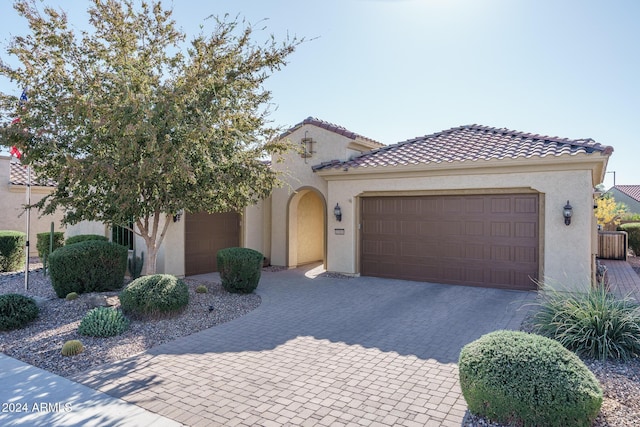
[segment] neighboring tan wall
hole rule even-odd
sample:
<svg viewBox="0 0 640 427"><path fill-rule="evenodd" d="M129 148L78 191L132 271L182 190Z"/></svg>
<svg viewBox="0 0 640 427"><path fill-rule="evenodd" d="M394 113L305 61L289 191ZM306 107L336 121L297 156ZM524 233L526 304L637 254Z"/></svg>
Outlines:
<svg viewBox="0 0 640 427"><path fill-rule="evenodd" d="M256 250L262 253L265 257L270 257L266 250L266 242L267 238L266 234L271 230L265 228L264 219L266 210L270 210L270 204L266 201L260 201L255 205L247 207L244 211L242 225L242 246Z"/></svg>
<svg viewBox="0 0 640 427"><path fill-rule="evenodd" d="M586 290L590 286L592 255L597 250L593 245L593 189L591 172L586 170L498 174L497 173L395 178L370 177L356 180L345 179L329 181L328 207L339 203L342 208L342 222L337 222L333 216L329 216L328 231L327 270L344 273L357 273L359 269L357 265L356 249L358 244L357 197L367 192L421 190L444 191L453 193L471 190L516 189L532 189L542 194L541 203L544 214L540 225L543 238L541 249L543 276L556 287L574 290ZM573 218L570 227L564 224L562 209L568 199L573 207ZM344 235L335 235L334 228L344 228Z"/></svg>
<svg viewBox="0 0 640 427"><path fill-rule="evenodd" d="M300 199L297 209L297 264L299 265L317 261L322 261L324 256L324 208L323 203L319 196L313 191L308 191Z"/></svg>
<svg viewBox="0 0 640 427"><path fill-rule="evenodd" d="M615 188L613 188L608 191L617 203L623 203L627 206L630 213L636 213L640 214L640 203L631 197Z"/></svg>
<svg viewBox="0 0 640 427"><path fill-rule="evenodd" d="M286 183L283 187L274 189L271 200L271 261L273 265L287 266L287 247L287 234L296 234L298 229L292 230L287 222L287 218L292 214L287 211L290 198L298 189L312 187L321 193L326 201L327 195L327 181L313 172L312 166L320 163L337 159L345 160L350 156L358 152L347 148L351 139L312 125L305 125L290 134L287 138L294 144L299 144L302 138L311 138L315 141L314 146L315 153L311 158L303 159L298 152L291 151L280 157L285 161L279 163L276 157L272 162L272 168L283 173L282 180Z"/></svg>
<svg viewBox="0 0 640 427"><path fill-rule="evenodd" d="M180 277L185 277L185 214L178 222L174 222L169 218L170 223L163 241L159 249L156 268L157 273L171 274ZM136 240L138 251L145 250L145 243L141 237ZM164 220L161 220L160 228L164 226Z"/></svg>
<svg viewBox="0 0 640 427"><path fill-rule="evenodd" d="M82 221L78 223L67 227L67 237L75 236L77 235L92 234L103 235L110 239L109 229L103 223L94 221Z"/></svg>
<svg viewBox="0 0 640 427"><path fill-rule="evenodd" d="M24 206L26 203L26 186L16 185L10 185L10 157L0 156L0 230L12 230L26 233L26 217ZM30 256L37 256L37 233L50 232L51 222L53 222L55 231L61 231L66 232L66 227L63 226L61 222L63 215L59 209L55 214L41 217L39 212L36 208L32 208L30 213L29 248ZM35 204L53 190L47 187L31 186L31 204Z"/></svg>

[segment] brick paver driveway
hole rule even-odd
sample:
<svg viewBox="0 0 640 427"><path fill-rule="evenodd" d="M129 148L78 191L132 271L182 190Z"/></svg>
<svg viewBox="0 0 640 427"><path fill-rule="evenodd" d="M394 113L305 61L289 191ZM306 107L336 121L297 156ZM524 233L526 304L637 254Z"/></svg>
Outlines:
<svg viewBox="0 0 640 427"><path fill-rule="evenodd" d="M185 424L195 426L232 425L365 425L460 426L466 407L458 385L456 361L462 346L488 332L498 329L517 329L526 312L521 306L535 297L533 293L367 278L341 279L316 277L299 269L279 272L264 272L258 290L263 302L258 309L238 319L163 345L135 357L77 375L74 380Z"/></svg>

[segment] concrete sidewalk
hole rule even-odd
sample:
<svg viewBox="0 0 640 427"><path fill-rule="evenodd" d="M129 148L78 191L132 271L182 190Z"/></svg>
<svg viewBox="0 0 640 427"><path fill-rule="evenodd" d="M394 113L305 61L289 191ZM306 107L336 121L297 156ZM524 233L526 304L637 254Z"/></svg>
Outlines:
<svg viewBox="0 0 640 427"><path fill-rule="evenodd" d="M14 359L0 353L0 425L4 427L11 426L40 426L44 427L71 426L85 427L92 426L115 426L132 427L151 426L170 427L183 425L182 424L119 399Z"/></svg>

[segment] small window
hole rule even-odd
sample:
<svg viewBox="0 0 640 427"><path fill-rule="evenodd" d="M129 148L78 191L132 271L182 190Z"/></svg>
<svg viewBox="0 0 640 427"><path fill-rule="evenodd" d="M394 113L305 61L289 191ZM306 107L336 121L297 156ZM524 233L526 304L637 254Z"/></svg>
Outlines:
<svg viewBox="0 0 640 427"><path fill-rule="evenodd" d="M126 228L119 226L112 226L112 241L121 245L128 247L129 250L133 250L134 246L134 233ZM133 221L130 221L128 225L131 230L133 227Z"/></svg>

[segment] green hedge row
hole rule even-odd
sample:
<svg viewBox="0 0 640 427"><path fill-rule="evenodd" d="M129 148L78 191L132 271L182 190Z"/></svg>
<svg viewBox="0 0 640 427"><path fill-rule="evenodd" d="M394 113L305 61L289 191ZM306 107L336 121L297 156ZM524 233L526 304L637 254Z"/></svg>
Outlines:
<svg viewBox="0 0 640 427"><path fill-rule="evenodd" d="M19 269L22 261L24 258L26 239L25 233L7 230L0 230L0 272L4 272L15 271Z"/></svg>
<svg viewBox="0 0 640 427"><path fill-rule="evenodd" d="M89 292L101 292L118 289L122 287L127 264L128 248L111 242L96 240L89 240L60 248L53 252L49 257L51 280L55 291L58 297L63 298L70 292L82 293Z"/></svg>

